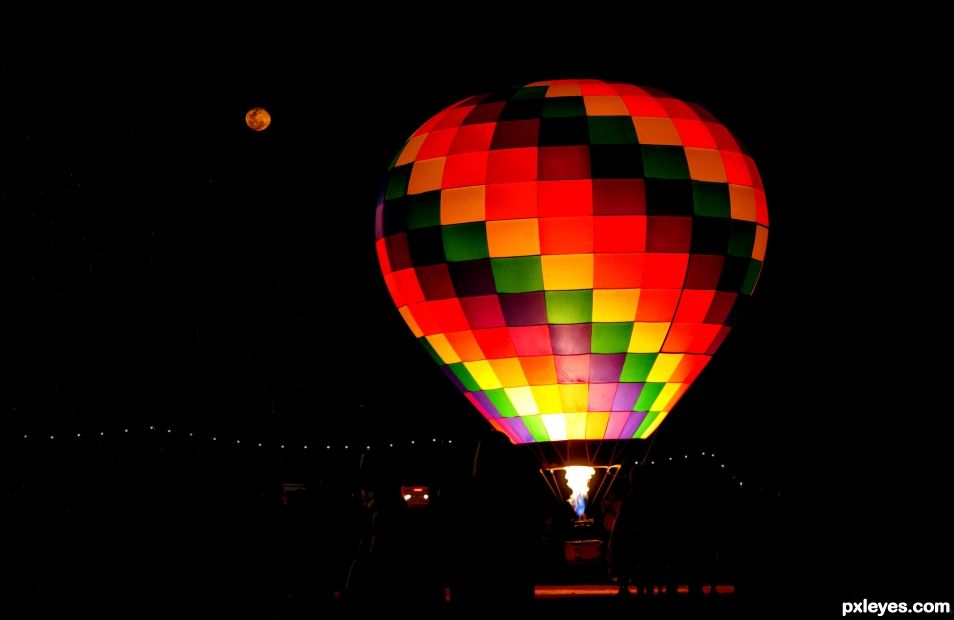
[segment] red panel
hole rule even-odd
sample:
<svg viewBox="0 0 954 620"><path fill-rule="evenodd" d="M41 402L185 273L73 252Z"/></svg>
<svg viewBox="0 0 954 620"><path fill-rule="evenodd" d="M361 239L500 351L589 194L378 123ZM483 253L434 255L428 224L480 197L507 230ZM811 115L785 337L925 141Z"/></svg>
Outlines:
<svg viewBox="0 0 954 620"><path fill-rule="evenodd" d="M470 326L466 318L459 300L455 298L429 302L429 309L434 316L444 333L449 332L468 330Z"/></svg>
<svg viewBox="0 0 954 620"><path fill-rule="evenodd" d="M646 251L647 217L637 215L626 215L624 216L598 216L593 218L593 234L594 238L593 249L597 252L642 252Z"/></svg>
<svg viewBox="0 0 954 620"><path fill-rule="evenodd" d="M710 355L714 355L716 351L721 345L728 334L731 330L731 328L727 326L722 326L719 331L716 337L714 338L709 347L705 352L706 354Z"/></svg>
<svg viewBox="0 0 954 620"><path fill-rule="evenodd" d="M525 148L494 150L489 152L487 176L487 183L504 183L528 181L534 181L537 177L538 148Z"/></svg>
<svg viewBox="0 0 954 620"><path fill-rule="evenodd" d="M707 123L709 131L716 143L718 148L723 151L739 153L740 149L735 139L727 129L722 125L718 123Z"/></svg>
<svg viewBox="0 0 954 620"><path fill-rule="evenodd" d="M572 254L591 253L593 249L593 217L589 216L579 217L555 217L539 219L540 250L542 254Z"/></svg>
<svg viewBox="0 0 954 620"><path fill-rule="evenodd" d="M755 189L754 193L756 209L756 222L765 226L768 226L768 213L766 199L764 192L759 189Z"/></svg>
<svg viewBox="0 0 954 620"><path fill-rule="evenodd" d="M689 323L693 322L702 323L706 316L712 302L715 296L715 290L683 290L674 319L678 323Z"/></svg>
<svg viewBox="0 0 954 620"><path fill-rule="evenodd" d="M418 279L421 289L428 300L434 300L455 297L456 293L446 264L435 264L437 265L422 266L416 268Z"/></svg>
<svg viewBox="0 0 954 620"><path fill-rule="evenodd" d="M423 160L447 155L450 144L456 131L455 129L447 129L449 130L435 131L430 133L424 141L414 160Z"/></svg>
<svg viewBox="0 0 954 620"><path fill-rule="evenodd" d="M440 130L444 129L457 128L474 108L473 104L466 106L462 106L449 109L443 114L441 120L435 125L435 129Z"/></svg>
<svg viewBox="0 0 954 620"><path fill-rule="evenodd" d="M709 131L707 124L699 120L679 119L674 119L673 121L682 142L683 146L711 149L717 149L717 144Z"/></svg>
<svg viewBox="0 0 954 620"><path fill-rule="evenodd" d="M544 180L575 179L588 179L590 175L589 147L585 146L562 146L560 147L540 147L539 152L539 179Z"/></svg>
<svg viewBox="0 0 954 620"><path fill-rule="evenodd" d="M598 179L593 181L593 213L599 215L646 215L645 185L643 179L621 180L614 180Z"/></svg>
<svg viewBox="0 0 954 620"><path fill-rule="evenodd" d="M667 111L672 119L698 120L698 117L694 110L686 103L674 98L664 97L657 100Z"/></svg>
<svg viewBox="0 0 954 620"><path fill-rule="evenodd" d="M539 325L537 326L510 327L509 330L511 340L518 355L523 356L529 356L548 355L552 354L552 350L548 325Z"/></svg>
<svg viewBox="0 0 954 620"><path fill-rule="evenodd" d="M680 295L680 291L676 290L644 289L640 291L635 320L639 322L667 322L672 320Z"/></svg>
<svg viewBox="0 0 954 620"><path fill-rule="evenodd" d="M466 297L460 298L461 305L471 327L475 329L498 327L506 325L497 295L488 295L486 296Z"/></svg>
<svg viewBox="0 0 954 620"><path fill-rule="evenodd" d="M451 155L479 151L484 151L489 150L491 141L496 123L484 123L482 124L466 125L461 127L456 133L450 145L448 153Z"/></svg>
<svg viewBox="0 0 954 620"><path fill-rule="evenodd" d="M754 183L745 160L745 156L739 153L723 151L721 152L723 163L726 171L727 183L748 186L752 186Z"/></svg>
<svg viewBox="0 0 954 620"><path fill-rule="evenodd" d="M623 95L622 98L631 115L635 117L668 117L669 115L667 111L655 98L647 96L637 96Z"/></svg>
<svg viewBox="0 0 954 620"><path fill-rule="evenodd" d="M479 152L448 156L445 162L441 188L452 188L485 184L487 176L488 152Z"/></svg>
<svg viewBox="0 0 954 620"><path fill-rule="evenodd" d="M645 257L645 262L642 285L649 288L668 288L681 289L684 282L689 258L688 254L655 254L647 253Z"/></svg>
<svg viewBox="0 0 954 620"><path fill-rule="evenodd" d="M592 182L588 180L566 180L564 181L544 181L538 183L538 208L540 217L550 217L584 215L591 215L593 210Z"/></svg>
<svg viewBox="0 0 954 620"><path fill-rule="evenodd" d="M385 244L385 238L383 237L376 240L375 245L376 252L383 274L386 275L391 272L391 267L387 255L387 250Z"/></svg>
<svg viewBox="0 0 954 620"><path fill-rule="evenodd" d="M609 288L638 288L642 286L644 265L646 255L641 253L629 254L618 253L614 254L594 254L594 289Z"/></svg>
<svg viewBox="0 0 954 620"><path fill-rule="evenodd" d="M429 301L409 305L408 309L423 333L425 335L431 335L443 332L436 319L430 310L429 305Z"/></svg>
<svg viewBox="0 0 954 620"><path fill-rule="evenodd" d="M405 304L409 304L424 301L424 295L420 287L415 270L413 268L409 268L390 274L394 276L396 285L399 287Z"/></svg>
<svg viewBox="0 0 954 620"><path fill-rule="evenodd" d="M673 373L669 381L675 383L690 383L695 379L711 358L704 355L687 355L682 360Z"/></svg>
<svg viewBox="0 0 954 620"><path fill-rule="evenodd" d="M509 328L504 327L488 329L481 329L473 331L473 335L487 359L495 359L515 357L518 356L511 340Z"/></svg>
<svg viewBox="0 0 954 620"><path fill-rule="evenodd" d="M687 353L705 353L723 326L717 325L705 324L673 323L662 349L663 352Z"/></svg>
<svg viewBox="0 0 954 620"><path fill-rule="evenodd" d="M538 212L537 205L537 184L533 182L525 182L521 183L490 184L485 188L486 220L514 219L537 217Z"/></svg>

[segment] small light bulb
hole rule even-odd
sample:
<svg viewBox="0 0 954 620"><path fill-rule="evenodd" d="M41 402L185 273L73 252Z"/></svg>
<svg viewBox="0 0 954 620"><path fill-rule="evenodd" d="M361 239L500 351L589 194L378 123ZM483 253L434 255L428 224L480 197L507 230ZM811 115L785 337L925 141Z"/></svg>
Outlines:
<svg viewBox="0 0 954 620"><path fill-rule="evenodd" d="M423 498L424 500L428 500L429 498L429 494L423 494Z"/></svg>
<svg viewBox="0 0 954 620"><path fill-rule="evenodd" d="M410 501L411 497L412 498L411 494L405 494L403 497L405 501Z"/></svg>

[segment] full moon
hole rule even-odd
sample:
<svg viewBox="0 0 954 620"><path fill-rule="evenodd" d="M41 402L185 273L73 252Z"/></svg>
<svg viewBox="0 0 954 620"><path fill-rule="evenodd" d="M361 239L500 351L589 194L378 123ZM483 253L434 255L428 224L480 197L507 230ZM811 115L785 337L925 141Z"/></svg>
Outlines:
<svg viewBox="0 0 954 620"><path fill-rule="evenodd" d="M269 112L265 109L261 107L254 107L248 111L245 118L247 126L258 133L266 129L270 124L271 118Z"/></svg>

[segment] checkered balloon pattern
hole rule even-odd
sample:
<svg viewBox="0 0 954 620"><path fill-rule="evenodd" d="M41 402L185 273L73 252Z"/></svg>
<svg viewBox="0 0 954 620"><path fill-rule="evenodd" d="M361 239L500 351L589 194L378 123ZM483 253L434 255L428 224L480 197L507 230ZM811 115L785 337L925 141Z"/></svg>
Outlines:
<svg viewBox="0 0 954 620"><path fill-rule="evenodd" d="M647 88L595 80L555 80L468 98L438 113L413 134L393 160L376 213L376 250L389 292L410 329L453 382L492 425L516 443L575 440L645 438L652 434L719 348L756 284L766 251L768 218L765 196L756 165L727 130L703 109Z"/></svg>

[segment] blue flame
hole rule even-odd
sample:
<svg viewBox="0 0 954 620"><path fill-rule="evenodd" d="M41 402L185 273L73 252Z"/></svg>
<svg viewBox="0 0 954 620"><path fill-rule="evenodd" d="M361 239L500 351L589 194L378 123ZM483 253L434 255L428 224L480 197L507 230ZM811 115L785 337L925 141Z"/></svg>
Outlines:
<svg viewBox="0 0 954 620"><path fill-rule="evenodd" d="M586 504L586 500L584 495L580 494L574 496L569 500L578 518L582 518L585 513Z"/></svg>

